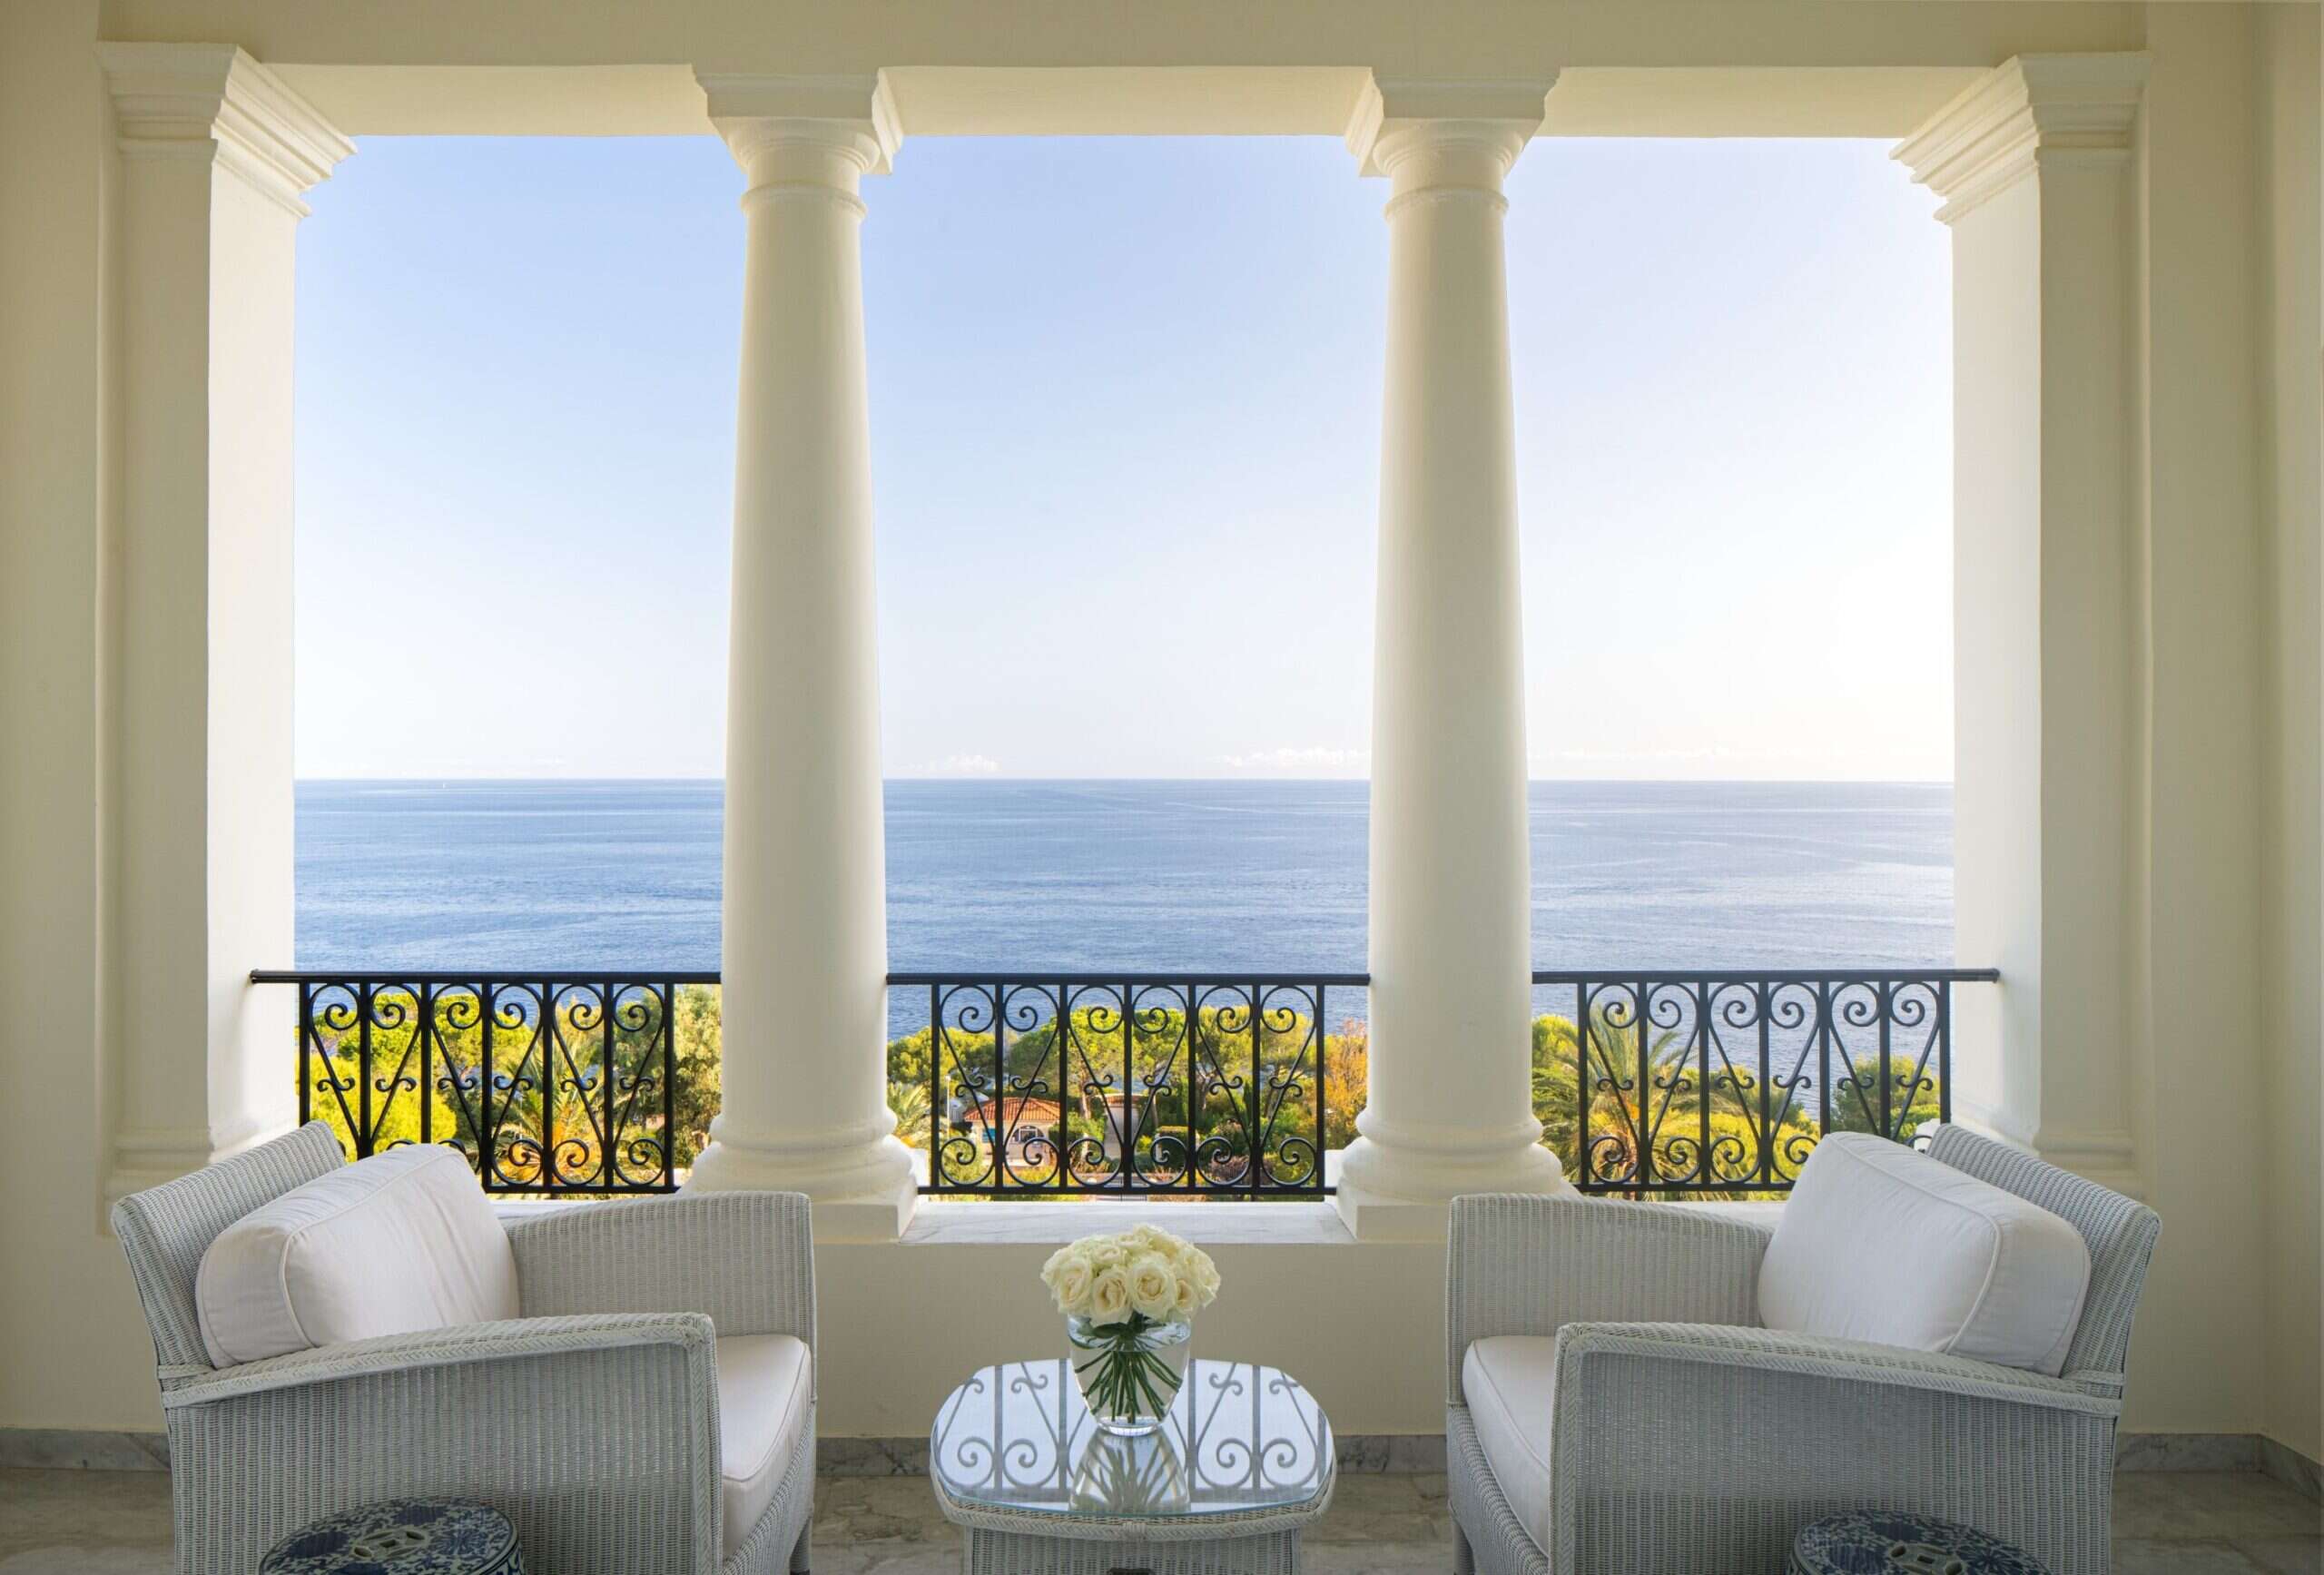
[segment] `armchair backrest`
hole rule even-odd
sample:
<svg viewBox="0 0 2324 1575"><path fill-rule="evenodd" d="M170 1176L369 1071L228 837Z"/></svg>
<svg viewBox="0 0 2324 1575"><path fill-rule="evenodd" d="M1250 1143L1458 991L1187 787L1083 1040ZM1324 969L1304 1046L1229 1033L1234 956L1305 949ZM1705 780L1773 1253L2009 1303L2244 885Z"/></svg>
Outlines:
<svg viewBox="0 0 2324 1575"><path fill-rule="evenodd" d="M169 1183L125 1196L111 1211L112 1225L126 1254L155 1345L159 1373L164 1389L189 1376L212 1371L200 1331L195 1298L195 1279L203 1255L224 1228L264 1204L345 1164L340 1140L329 1126L317 1120L277 1139Z"/></svg>
<svg viewBox="0 0 2324 1575"><path fill-rule="evenodd" d="M2162 1222L2152 1208L2001 1143L1949 1125L1934 1129L1929 1153L1939 1161L2038 1206L2072 1224L2083 1235L2092 1259L2092 1275L2080 1321L2065 1358L2064 1376L2119 1386L2125 1370L2133 1314Z"/></svg>

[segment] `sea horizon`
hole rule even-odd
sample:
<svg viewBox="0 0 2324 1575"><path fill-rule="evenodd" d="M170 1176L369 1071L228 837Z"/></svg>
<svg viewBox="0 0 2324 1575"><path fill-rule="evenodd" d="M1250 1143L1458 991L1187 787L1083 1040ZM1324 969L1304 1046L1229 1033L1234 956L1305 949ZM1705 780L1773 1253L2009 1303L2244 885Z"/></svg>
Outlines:
<svg viewBox="0 0 2324 1575"><path fill-rule="evenodd" d="M964 773L904 773L881 777L884 783L1211 783L1251 784L1367 783L1369 776L1224 776L1220 775L1051 776ZM435 774L397 776L316 774L293 777L296 784L391 785L527 784L724 784L724 776L621 775L528 776ZM1610 777L1528 777L1529 786L1557 785L1694 786L1746 787L1779 786L1953 787L1951 780L1932 778L1777 777L1700 778Z"/></svg>
<svg viewBox="0 0 2324 1575"><path fill-rule="evenodd" d="M1364 779L1012 778L890 778L884 785L891 969L896 971L1349 973L1366 970L1368 781ZM722 778L302 778L298 783L296 959L298 969L712 970L720 965ZM1944 966L1953 960L1952 788L1950 783L1551 779L1529 783L1534 961L1536 968L1710 969Z"/></svg>

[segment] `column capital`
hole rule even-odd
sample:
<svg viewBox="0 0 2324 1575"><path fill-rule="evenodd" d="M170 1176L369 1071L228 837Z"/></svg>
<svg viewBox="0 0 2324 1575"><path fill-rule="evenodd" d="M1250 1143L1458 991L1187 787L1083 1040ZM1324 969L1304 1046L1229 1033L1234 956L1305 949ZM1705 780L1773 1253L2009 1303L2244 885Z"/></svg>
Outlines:
<svg viewBox="0 0 2324 1575"><path fill-rule="evenodd" d="M794 75L696 71L696 78L705 94L709 118L744 170L757 179L756 162L766 150L783 147L820 147L839 153L855 163L858 173L887 173L902 140L901 123L885 74L835 75Z"/></svg>
<svg viewBox="0 0 2324 1575"><path fill-rule="evenodd" d="M1512 80L1471 81L1385 77L1374 74L1366 81L1354 108L1344 138L1364 175L1395 175L1396 168L1414 151L1469 148L1485 155L1495 189L1545 116L1545 100L1555 76Z"/></svg>
<svg viewBox="0 0 2324 1575"><path fill-rule="evenodd" d="M103 43L96 45L113 105L119 151L125 159L214 161L301 218L310 211L300 197L355 150L352 143L280 78L234 44Z"/></svg>
<svg viewBox="0 0 2324 1575"><path fill-rule="evenodd" d="M2055 158L2117 164L2127 160L2150 58L2145 54L2031 54L2014 57L1959 94L1891 153L1945 202L1936 217L1949 224Z"/></svg>

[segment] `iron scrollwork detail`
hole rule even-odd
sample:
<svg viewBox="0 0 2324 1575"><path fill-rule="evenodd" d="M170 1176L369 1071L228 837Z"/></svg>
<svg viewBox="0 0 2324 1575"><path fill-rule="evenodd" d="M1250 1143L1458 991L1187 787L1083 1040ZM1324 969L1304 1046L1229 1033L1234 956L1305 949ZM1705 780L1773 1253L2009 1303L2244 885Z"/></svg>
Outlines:
<svg viewBox="0 0 2324 1575"><path fill-rule="evenodd" d="M1571 1058L1578 1187L1586 1193L1749 1196L1786 1192L1824 1134L1856 1130L1910 1144L1924 1127L1951 1118L1952 1001L1955 984L1995 981L1991 970L1535 973L1536 989L1551 992L1552 1054Z"/></svg>
<svg viewBox="0 0 2324 1575"><path fill-rule="evenodd" d="M929 1192L936 1194L1269 1196L1324 1195L1323 1044L1333 979L989 976L897 976L891 982L927 990Z"/></svg>
<svg viewBox="0 0 2324 1575"><path fill-rule="evenodd" d="M413 1143L441 1144L462 1154L490 1194L595 1196L670 1192L677 1186L672 1141L676 1110L675 1004L680 985L716 980L714 975L625 976L444 974L268 974L264 981L297 984L300 1120L321 1118L337 1127L351 1158Z"/></svg>

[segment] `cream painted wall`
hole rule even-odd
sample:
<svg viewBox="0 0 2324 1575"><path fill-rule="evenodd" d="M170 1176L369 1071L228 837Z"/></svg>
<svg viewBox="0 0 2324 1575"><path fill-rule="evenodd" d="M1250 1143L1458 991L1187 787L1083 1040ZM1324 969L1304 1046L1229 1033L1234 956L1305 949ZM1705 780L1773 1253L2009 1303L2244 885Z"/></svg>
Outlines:
<svg viewBox="0 0 2324 1575"><path fill-rule="evenodd" d="M2220 1120L2228 1151L2260 1084L2258 842L2261 749L2256 272L2246 239L2254 233L2253 18L2248 6L2153 6L2148 24L2152 68L2143 109L2146 380L2145 773L2147 821L2140 848L2147 965L2132 1009L2147 1037L2151 1103L2137 1149L2164 1228L2134 1339L2132 1401L2140 1429L2253 1432L2263 1406L2266 1290L2262 1189L2246 1156L2221 1161Z"/></svg>
<svg viewBox="0 0 2324 1575"><path fill-rule="evenodd" d="M147 1342L117 1245L101 1232L99 1196L106 1136L97 1051L106 994L98 970L106 854L99 810L107 754L100 698L108 683L103 619L111 566L102 529L107 501L103 281L114 162L96 58L97 5L65 2L0 7L0 1108L9 1112L0 1158L0 1425L155 1426L158 1417Z"/></svg>
<svg viewBox="0 0 2324 1575"><path fill-rule="evenodd" d="M2324 1264L2319 1262L2319 1196L2324 1196L2318 1119L2324 1091L2324 1005L2318 984L2324 947L2324 891L2319 891L2319 832L2324 831L2324 798L2319 798L2319 726L2324 724L2324 638L2319 638L2319 228L2324 228L2324 169L2319 166L2319 53L2324 38L2317 8L2285 6L2261 12L2255 33L2260 213L2261 379L2270 415L2261 432L2262 571L2267 587L2264 704L2272 723L2263 773L2263 1043L2267 1049L2267 1255L2270 1269L2263 1431L2312 1459L2324 1458Z"/></svg>
<svg viewBox="0 0 2324 1575"><path fill-rule="evenodd" d="M688 46L814 45L813 69L907 47L918 61L1005 62L1039 23L1039 58L1073 63L1333 64L1376 50L1383 64L1509 72L1504 32L1538 57L1628 69L1718 63L1990 66L2015 49L2152 49L2142 195L2147 524L2139 773L2144 780L2133 918L2153 967L2129 1015L2150 1024L2138 1157L2167 1226L2152 1296L2142 1318L2127 1421L2134 1429L2271 1432L2316 1454L2317 907L2315 422L2315 13L2260 17L2243 5L1776 4L1467 4L1415 33L1401 3L1246 8L1177 0L1137 10L1089 5L1122 28L1045 26L1060 10L955 5L768 8L737 0L690 0L653 8L655 56L684 64ZM97 1210L109 1096L100 1084L110 701L107 216L118 177L92 44L100 36L222 39L297 63L469 58L558 64L623 59L614 9L515 5L487 27L470 5L431 0L379 17L290 0L112 0L0 5L0 1107L11 1112L0 1177L0 1426L153 1427L158 1422L146 1336ZM1350 1432L1431 1432L1441 1424L1439 1250L1321 1244L1220 1249L1236 1292L1204 1325L1206 1344L1294 1360ZM833 1246L823 1254L826 1428L874 1436L916 1431L939 1384L974 1359L1043 1348L1032 1246ZM2268 1199L2237 1146L2252 1099L2269 1104ZM2255 242L2268 213L2286 215L2264 261Z"/></svg>
<svg viewBox="0 0 2324 1575"><path fill-rule="evenodd" d="M1196 1337L1200 1353L1268 1362L1296 1373L1316 1394L1343 1434L1442 1432L1445 1388L1443 1245L1340 1243L1211 1245L1227 1290L1201 1320ZM838 1245L819 1251L819 1427L832 1436L907 1437L925 1432L943 1393L986 1361L1061 1355L1061 1334L1037 1277L1049 1244Z"/></svg>

